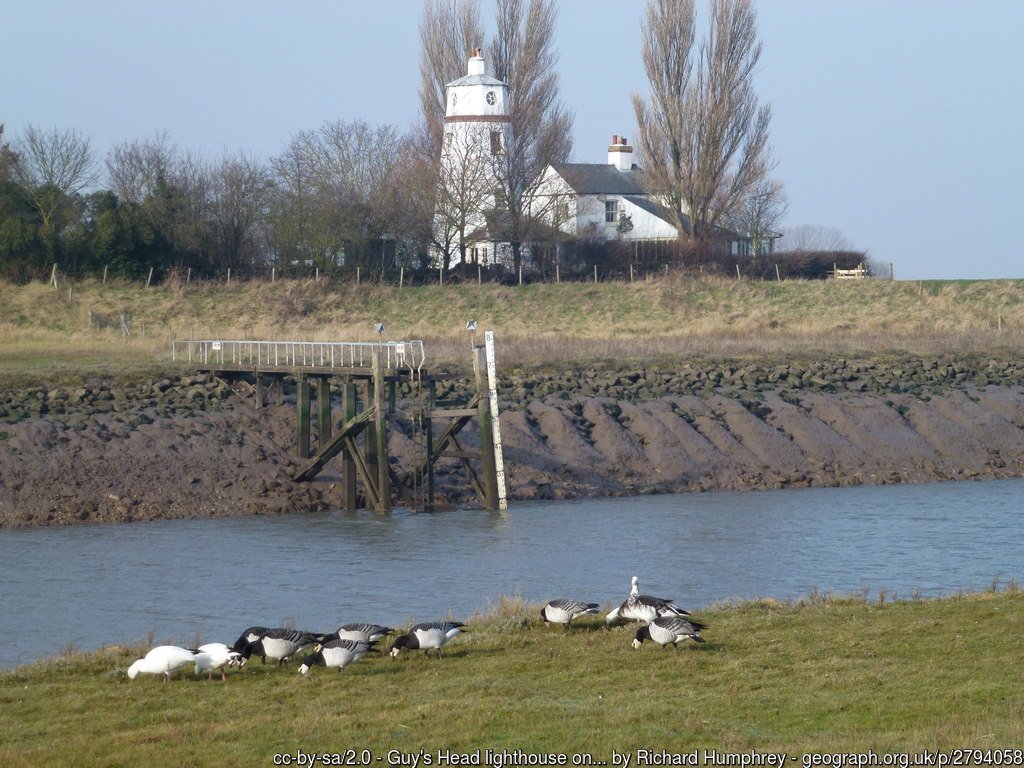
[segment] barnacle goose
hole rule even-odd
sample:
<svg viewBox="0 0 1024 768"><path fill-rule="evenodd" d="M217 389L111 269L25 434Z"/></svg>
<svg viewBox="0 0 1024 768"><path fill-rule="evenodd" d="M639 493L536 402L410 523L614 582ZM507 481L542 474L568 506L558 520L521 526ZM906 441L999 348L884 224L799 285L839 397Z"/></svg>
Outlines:
<svg viewBox="0 0 1024 768"><path fill-rule="evenodd" d="M260 639L265 634L270 631L270 628L262 626L252 626L245 630L239 637L232 646L232 650L242 653L248 645ZM242 666L248 660L248 656L241 659ZM266 657L262 656L262 662L266 663Z"/></svg>
<svg viewBox="0 0 1024 768"><path fill-rule="evenodd" d="M663 648L670 644L676 647L677 642L690 639L699 644L706 642L699 634L707 626L692 619L688 619L678 616L662 616L654 619L647 625L640 628L637 632L633 641L633 648L640 648L645 639L650 639L662 646Z"/></svg>
<svg viewBox="0 0 1024 768"><path fill-rule="evenodd" d="M195 661L196 650L170 645L154 647L143 658L136 661L130 666L127 673L130 680L135 680L140 673L153 674L163 674L165 683L170 681L171 673Z"/></svg>
<svg viewBox="0 0 1024 768"><path fill-rule="evenodd" d="M689 616L688 612L678 607L668 599L639 594L638 577L632 576L631 592L625 601L606 616L606 622L610 624L619 619L632 620L648 622L659 616Z"/></svg>
<svg viewBox="0 0 1024 768"><path fill-rule="evenodd" d="M350 664L356 661L372 648L374 641L366 641L346 639L335 639L317 646L312 654L306 658L298 670L300 674L306 675L312 666L322 666L342 670Z"/></svg>
<svg viewBox="0 0 1024 768"><path fill-rule="evenodd" d="M240 654L243 659L247 659L255 655L277 661L279 665L300 651L324 640L324 636L302 631L279 628L267 630L261 637L246 644Z"/></svg>
<svg viewBox="0 0 1024 768"><path fill-rule="evenodd" d="M349 623L341 626L337 631L326 636L325 640L336 639L362 641L366 642L377 641L394 632L395 630L386 626L369 623Z"/></svg>
<svg viewBox="0 0 1024 768"><path fill-rule="evenodd" d="M589 603L563 598L550 600L541 610L541 616L545 624L562 624L570 627L572 620L586 614L597 614L599 606L597 603Z"/></svg>
<svg viewBox="0 0 1024 768"><path fill-rule="evenodd" d="M397 658L402 648L424 650L426 656L430 649L436 649L440 657L442 646L459 633L464 624L460 622L448 621L437 621L417 624L412 627L408 633L397 637L390 651L391 658Z"/></svg>

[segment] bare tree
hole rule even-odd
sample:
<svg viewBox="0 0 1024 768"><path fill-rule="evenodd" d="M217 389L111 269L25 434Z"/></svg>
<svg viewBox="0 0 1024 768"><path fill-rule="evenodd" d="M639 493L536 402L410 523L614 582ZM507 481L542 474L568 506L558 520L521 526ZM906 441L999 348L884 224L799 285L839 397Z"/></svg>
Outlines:
<svg viewBox="0 0 1024 768"><path fill-rule="evenodd" d="M166 180L172 176L180 153L165 131L151 139L126 142L113 146L108 153L105 161L109 188L123 201L140 205L155 194L161 179Z"/></svg>
<svg viewBox="0 0 1024 768"><path fill-rule="evenodd" d="M39 216L42 236L52 257L56 247L56 243L73 199L96 181L98 175L89 140L76 131L55 129L43 131L29 124L15 147L18 159L13 168L15 178L20 183L27 198Z"/></svg>
<svg viewBox="0 0 1024 768"><path fill-rule="evenodd" d="M557 67L558 56L553 44L558 11L553 0L519 0L497 0L497 33L492 43L495 76L508 84L510 91L510 136L504 151L495 156L497 178L502 189L501 193L503 230L499 236L511 244L515 269L522 265L521 245L532 237L535 220L530 214L530 203L547 165L567 161L572 149L573 115L560 100Z"/></svg>
<svg viewBox="0 0 1024 768"><path fill-rule="evenodd" d="M263 261L261 226L265 219L271 177L265 165L255 157L244 153L232 157L227 156L217 165L211 169L210 180L211 196L209 209L211 229L218 266L229 267L258 264Z"/></svg>
<svg viewBox="0 0 1024 768"><path fill-rule="evenodd" d="M836 228L817 225L798 225L784 229L784 241L785 251L824 252L846 252L855 250L853 243L843 232Z"/></svg>
<svg viewBox="0 0 1024 768"><path fill-rule="evenodd" d="M465 74L466 61L470 51L479 46L484 37L480 13L479 0L426 0L420 26L420 65L421 83L419 92L424 129L428 140L422 145L426 156L436 161L441 148L446 108L446 84Z"/></svg>
<svg viewBox="0 0 1024 768"><path fill-rule="evenodd" d="M346 122L328 122L315 131L304 131L294 137L285 153L272 162L276 180L276 189L273 199L274 238L279 254L291 254L290 259L311 260L325 265L346 263L370 265L372 259L384 270L395 258L396 222L401 220L401 178L403 141L392 126L372 127L360 121Z"/></svg>
<svg viewBox="0 0 1024 768"><path fill-rule="evenodd" d="M752 255L759 255L766 250L768 241L777 235L788 206L782 183L766 177L757 183L742 203L737 214L730 224L735 224L738 229L750 239Z"/></svg>
<svg viewBox="0 0 1024 768"><path fill-rule="evenodd" d="M476 130L446 134L435 189L435 221L433 244L441 254L443 267L448 270L454 252L459 253L461 263L468 263L467 252L473 233L487 228L487 215L492 213L495 196L495 178L491 168L490 131L488 127L480 127Z"/></svg>
<svg viewBox="0 0 1024 768"><path fill-rule="evenodd" d="M17 160L17 155L11 148L9 143L3 140L4 124L0 123L0 182L8 180L12 178L14 173L14 167Z"/></svg>
<svg viewBox="0 0 1024 768"><path fill-rule="evenodd" d="M697 242L706 241L728 216L735 216L746 198L772 169L767 131L772 117L769 105L759 105L752 78L762 50L756 34L756 16L751 0L712 0L707 37L701 44L696 65L691 58L694 39L693 0L649 0L643 28L643 61L651 86L651 96L632 95L639 131L638 149L651 192L660 195L672 213L678 232Z"/></svg>

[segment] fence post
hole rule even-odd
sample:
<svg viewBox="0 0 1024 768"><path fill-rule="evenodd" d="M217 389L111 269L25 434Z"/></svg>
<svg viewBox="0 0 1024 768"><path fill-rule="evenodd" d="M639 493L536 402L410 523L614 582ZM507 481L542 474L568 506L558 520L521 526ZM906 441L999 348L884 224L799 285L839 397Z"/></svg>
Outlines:
<svg viewBox="0 0 1024 768"><path fill-rule="evenodd" d="M894 275L893 262L890 262L889 267L889 280L892 281L894 280Z"/></svg>
<svg viewBox="0 0 1024 768"><path fill-rule="evenodd" d="M630 263L629 269L630 279L631 284L634 280L634 267L632 263Z"/></svg>
<svg viewBox="0 0 1024 768"><path fill-rule="evenodd" d="M593 268L594 278L595 285L598 281L597 265L595 264Z"/></svg>
<svg viewBox="0 0 1024 768"><path fill-rule="evenodd" d="M57 264L54 262L51 272L50 282L55 289L58 287L57 282Z"/></svg>
<svg viewBox="0 0 1024 768"><path fill-rule="evenodd" d="M518 270L518 283L520 287L522 284L522 264L520 263Z"/></svg>
<svg viewBox="0 0 1024 768"><path fill-rule="evenodd" d="M359 265L357 265L356 274L356 284L359 285L361 280L361 272L360 274L361 269Z"/></svg>
<svg viewBox="0 0 1024 768"><path fill-rule="evenodd" d="M399 287L402 288L404 283L404 266L400 266L400 276Z"/></svg>
<svg viewBox="0 0 1024 768"><path fill-rule="evenodd" d="M187 285L191 282L190 281L191 273L192 269L190 266L187 270L186 286Z"/></svg>
<svg viewBox="0 0 1024 768"><path fill-rule="evenodd" d="M151 266L148 274L146 286L148 289L151 285L151 282L153 274L154 268Z"/></svg>
<svg viewBox="0 0 1024 768"><path fill-rule="evenodd" d="M739 264L735 264L736 268L737 279L739 280L743 279L741 277L740 267Z"/></svg>
<svg viewBox="0 0 1024 768"><path fill-rule="evenodd" d="M439 285L443 286L443 264L439 266Z"/></svg>
<svg viewBox="0 0 1024 768"><path fill-rule="evenodd" d="M103 278L103 284L105 285L107 281L108 265L104 265Z"/></svg>
<svg viewBox="0 0 1024 768"><path fill-rule="evenodd" d="M556 276L556 284L560 284L560 269L559 264L557 261L555 266Z"/></svg>
<svg viewBox="0 0 1024 768"><path fill-rule="evenodd" d="M482 268L480 264L478 264L478 285L482 284Z"/></svg>
<svg viewBox="0 0 1024 768"><path fill-rule="evenodd" d="M776 280L781 282L780 272L778 264L776 262L775 267L775 269L777 278L778 279Z"/></svg>
<svg viewBox="0 0 1024 768"><path fill-rule="evenodd" d="M272 268L272 278L271 282L274 283L276 278L276 266Z"/></svg>
<svg viewBox="0 0 1024 768"><path fill-rule="evenodd" d="M227 269L227 277L226 284L230 286L231 273L231 269L229 266Z"/></svg>

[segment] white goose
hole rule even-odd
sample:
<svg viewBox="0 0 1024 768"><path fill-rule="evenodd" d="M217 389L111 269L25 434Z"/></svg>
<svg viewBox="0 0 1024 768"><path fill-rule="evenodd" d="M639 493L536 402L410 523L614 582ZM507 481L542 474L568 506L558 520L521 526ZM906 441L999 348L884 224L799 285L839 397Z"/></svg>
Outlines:
<svg viewBox="0 0 1024 768"><path fill-rule="evenodd" d="M196 651L172 645L165 645L153 648L143 658L136 661L130 666L127 673L129 678L134 681L140 673L151 674L163 674L165 683L170 681L171 673L195 661Z"/></svg>
<svg viewBox="0 0 1024 768"><path fill-rule="evenodd" d="M633 575L631 585L631 592L625 601L606 616L606 622L610 624L619 619L642 621L647 623L660 616L689 616L688 612L678 607L669 599L639 594L638 578Z"/></svg>
<svg viewBox="0 0 1024 768"><path fill-rule="evenodd" d="M596 603L588 603L562 598L549 601L541 610L541 616L546 624L562 624L570 627L572 620L586 614L597 614L600 606Z"/></svg>
<svg viewBox="0 0 1024 768"><path fill-rule="evenodd" d="M208 680L212 679L212 673L216 670L221 670L222 681L226 680L226 675L224 671L225 666L231 666L240 665L241 656L240 652L233 650L223 643L210 643L199 646L195 658L195 668L194 673L198 675L205 671L208 675Z"/></svg>
<svg viewBox="0 0 1024 768"><path fill-rule="evenodd" d="M706 641L698 634L707 627L692 619L688 619L678 616L663 616L656 618L638 630L633 641L633 648L640 648L645 639L649 639L664 647L670 644L676 648L678 642L689 639L700 645Z"/></svg>
<svg viewBox="0 0 1024 768"><path fill-rule="evenodd" d="M460 622L444 621L421 623L413 626L408 633L397 637L390 651L390 656L395 659L403 648L424 650L426 656L430 649L436 649L439 657L441 653L441 648L450 640L457 635L465 625Z"/></svg>
<svg viewBox="0 0 1024 768"><path fill-rule="evenodd" d="M317 647L314 653L307 657L299 668L299 673L304 675L308 673L312 666L322 666L342 670L350 664L358 660L372 648L372 642L346 639L335 639Z"/></svg>

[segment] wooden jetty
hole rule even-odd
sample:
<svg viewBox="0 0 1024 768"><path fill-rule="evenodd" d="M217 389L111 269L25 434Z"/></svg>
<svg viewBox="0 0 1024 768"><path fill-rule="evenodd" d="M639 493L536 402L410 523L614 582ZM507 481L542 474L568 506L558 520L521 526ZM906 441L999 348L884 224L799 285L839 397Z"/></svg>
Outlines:
<svg viewBox="0 0 1024 768"><path fill-rule="evenodd" d="M293 477L300 481L312 480L339 454L345 509L356 510L362 501L379 513L389 513L398 499L416 510L435 511L435 464L443 457L454 457L462 463L471 486L487 510L505 509L506 501L494 363L493 333L487 332L483 346L474 345L475 394L460 407L440 407L436 395L438 381L453 378L449 374L432 375L426 368L422 341L342 342L207 340L172 341L172 358L234 385L244 381L251 387L257 408L263 408L272 397L279 406L285 402L286 388L293 387L296 411L295 453L301 464ZM414 466L396 469L391 466L387 436L394 421L408 420L414 441L422 450ZM478 422L480 451L466 451L458 436L473 419ZM411 396L399 411L396 390L407 383Z"/></svg>

